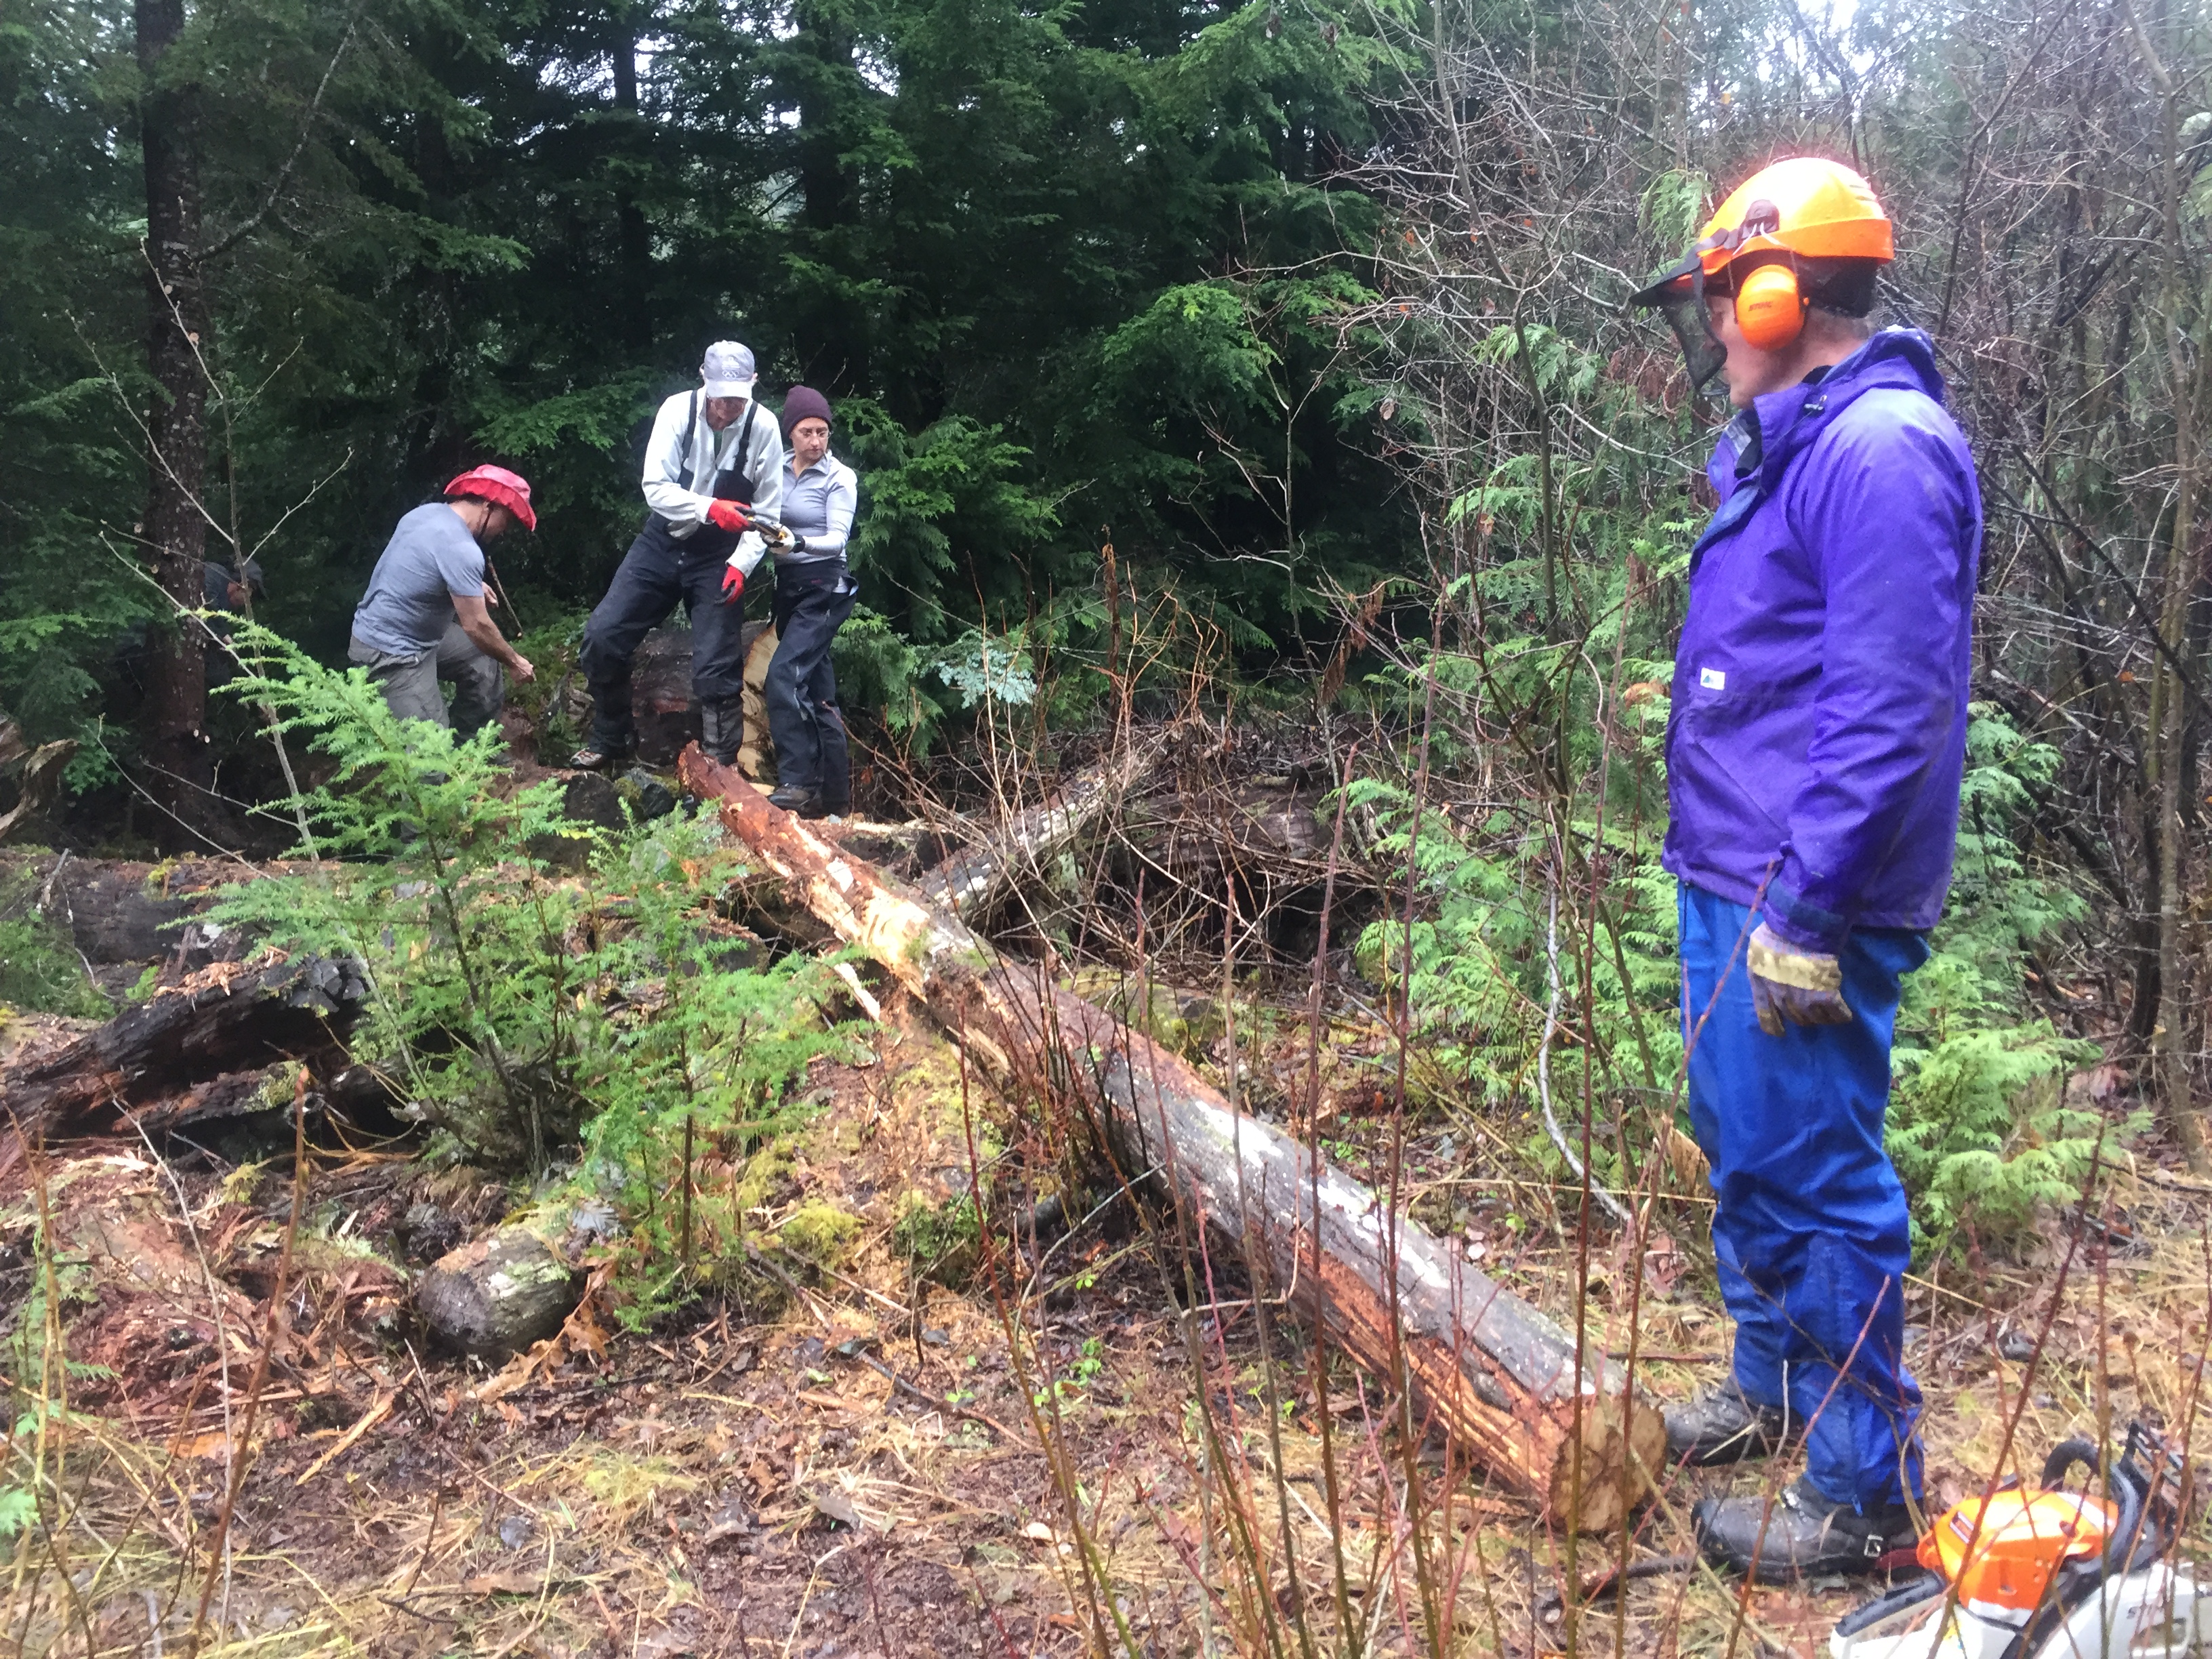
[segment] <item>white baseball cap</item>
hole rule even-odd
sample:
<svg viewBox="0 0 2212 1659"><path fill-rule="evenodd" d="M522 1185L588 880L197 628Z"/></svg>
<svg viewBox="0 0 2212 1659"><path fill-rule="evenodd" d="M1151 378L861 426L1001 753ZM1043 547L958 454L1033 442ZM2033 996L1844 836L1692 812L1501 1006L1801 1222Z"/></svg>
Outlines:
<svg viewBox="0 0 2212 1659"><path fill-rule="evenodd" d="M706 395L710 398L750 398L757 377L755 356L746 345L732 341L720 341L708 346L702 363L702 374Z"/></svg>

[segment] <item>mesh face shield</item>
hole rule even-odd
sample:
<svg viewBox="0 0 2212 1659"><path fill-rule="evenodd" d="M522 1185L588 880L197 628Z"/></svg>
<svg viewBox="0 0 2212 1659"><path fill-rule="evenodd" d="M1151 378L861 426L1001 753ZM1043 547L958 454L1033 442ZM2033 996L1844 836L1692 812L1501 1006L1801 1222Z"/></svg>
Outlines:
<svg viewBox="0 0 2212 1659"><path fill-rule="evenodd" d="M1631 299L1632 307L1658 310L1674 335L1682 351L1692 395L1702 394L1725 363L1726 349L1713 330L1705 301L1709 290L1701 258L1694 251L1689 257L1662 274Z"/></svg>

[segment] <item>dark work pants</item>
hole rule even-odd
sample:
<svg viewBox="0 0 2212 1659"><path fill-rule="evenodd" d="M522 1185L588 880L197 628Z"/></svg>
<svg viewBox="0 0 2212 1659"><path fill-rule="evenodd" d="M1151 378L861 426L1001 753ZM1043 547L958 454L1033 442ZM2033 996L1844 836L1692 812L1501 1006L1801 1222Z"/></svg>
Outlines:
<svg viewBox="0 0 2212 1659"><path fill-rule="evenodd" d="M810 789L833 808L849 805L851 790L847 732L837 703L831 653L835 635L855 605L857 591L842 560L824 561L818 573L803 567L778 568L773 611L779 645L767 673L764 693L781 787Z"/></svg>
<svg viewBox="0 0 2212 1659"><path fill-rule="evenodd" d="M1883 1144L1900 979L1928 959L1924 937L1901 930L1860 928L1840 951L1844 995L1855 1018L1840 1025L1789 1026L1777 1037L1758 1027L1742 946L1759 919L1747 908L1684 883L1678 898L1688 1109L1717 1202L1712 1227L1721 1291L1737 1327L1733 1369L1744 1394L1807 1422L1807 1476L1823 1497L1863 1509L1920 1497L1923 1458L1916 1431L1922 1393L1903 1363L1904 1281L1910 1257L1908 1201Z"/></svg>
<svg viewBox="0 0 2212 1659"><path fill-rule="evenodd" d="M678 541L656 514L639 534L586 624L579 662L593 699L592 746L611 753L624 753L635 747L630 679L634 653L647 634L666 620L680 598L687 607L693 635L693 693L703 705L742 698L744 604L723 604L720 588L726 562L736 538L703 526L687 540Z"/></svg>

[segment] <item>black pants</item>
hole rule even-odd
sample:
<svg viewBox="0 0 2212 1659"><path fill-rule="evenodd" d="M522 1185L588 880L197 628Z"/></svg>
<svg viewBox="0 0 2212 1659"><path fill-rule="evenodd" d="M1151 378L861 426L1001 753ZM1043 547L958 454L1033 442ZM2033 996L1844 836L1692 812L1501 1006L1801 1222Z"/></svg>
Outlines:
<svg viewBox="0 0 2212 1659"><path fill-rule="evenodd" d="M833 809L848 805L851 793L848 736L837 703L831 653L834 637L855 605L857 591L842 560L823 562L822 569L778 568L773 609L779 643L765 678L764 693L781 787L811 789Z"/></svg>
<svg viewBox="0 0 2212 1659"><path fill-rule="evenodd" d="M741 699L743 692L743 603L724 604L720 590L725 562L737 538L704 526L683 542L671 535L664 520L655 514L638 535L586 627L579 662L593 699L592 746L618 754L635 747L630 677L633 656L646 635L667 619L680 598L687 607L693 635L693 692L704 706Z"/></svg>

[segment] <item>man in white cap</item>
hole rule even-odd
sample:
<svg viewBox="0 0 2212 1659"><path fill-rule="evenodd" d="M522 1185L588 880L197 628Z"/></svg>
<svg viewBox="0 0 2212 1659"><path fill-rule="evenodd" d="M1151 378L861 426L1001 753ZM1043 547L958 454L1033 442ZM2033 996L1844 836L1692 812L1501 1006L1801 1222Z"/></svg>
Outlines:
<svg viewBox="0 0 2212 1659"><path fill-rule="evenodd" d="M762 413L753 398L755 355L743 344L724 340L706 349L700 388L671 397L660 405L646 451L641 483L650 515L586 627L579 660L595 706L591 736L570 763L586 769L624 764L635 747L629 683L634 654L646 635L665 620L680 598L687 608L693 635L693 692L702 704L704 750L725 765L733 762L742 734L744 584L766 550L750 520L778 520L782 493L783 452L776 416Z"/></svg>

